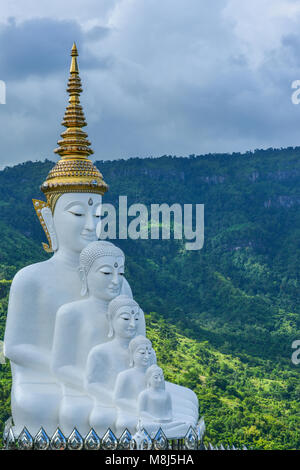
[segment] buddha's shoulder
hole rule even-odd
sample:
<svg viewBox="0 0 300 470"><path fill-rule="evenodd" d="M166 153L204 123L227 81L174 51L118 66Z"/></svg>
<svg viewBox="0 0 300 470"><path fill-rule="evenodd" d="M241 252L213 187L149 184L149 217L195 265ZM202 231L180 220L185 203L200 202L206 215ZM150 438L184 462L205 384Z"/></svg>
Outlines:
<svg viewBox="0 0 300 470"><path fill-rule="evenodd" d="M112 350L110 342L104 342L106 343L102 343L95 346L90 350L89 355L90 360L93 360L100 356L107 358L108 358L111 356Z"/></svg>
<svg viewBox="0 0 300 470"><path fill-rule="evenodd" d="M64 304L60 306L57 312L57 315L62 317L66 317L70 315L72 315L73 318L75 314L79 317L84 316L86 317L87 310L89 306L90 302L89 299L80 299L80 300L69 302Z"/></svg>
<svg viewBox="0 0 300 470"><path fill-rule="evenodd" d="M149 390L150 389L146 389L142 390L139 394L139 400L143 399L147 399L150 395L151 397L151 394Z"/></svg>
<svg viewBox="0 0 300 470"><path fill-rule="evenodd" d="M39 286L45 282L49 279L49 275L52 271L52 263L50 263L50 259L42 262L32 264L25 267L18 271L14 277L12 284L12 288L22 288L26 289L32 286Z"/></svg>
<svg viewBox="0 0 300 470"><path fill-rule="evenodd" d="M135 368L130 368L123 370L118 374L119 378L119 380L126 380L132 376L135 377L136 373L137 372L133 369Z"/></svg>

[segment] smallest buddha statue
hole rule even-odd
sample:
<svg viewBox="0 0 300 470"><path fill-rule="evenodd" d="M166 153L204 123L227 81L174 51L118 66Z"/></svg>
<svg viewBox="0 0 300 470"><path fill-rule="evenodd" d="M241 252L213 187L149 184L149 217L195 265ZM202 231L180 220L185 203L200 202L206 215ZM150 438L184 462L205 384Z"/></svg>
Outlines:
<svg viewBox="0 0 300 470"><path fill-rule="evenodd" d="M170 393L165 388L165 383L163 371L160 367L154 364L147 369L145 377L146 385L146 389L139 394L137 403L139 420L140 419L143 428L154 437L160 427L164 432L168 438L173 438L176 436L186 433L188 426L185 422L174 419L172 409L172 402Z"/></svg>

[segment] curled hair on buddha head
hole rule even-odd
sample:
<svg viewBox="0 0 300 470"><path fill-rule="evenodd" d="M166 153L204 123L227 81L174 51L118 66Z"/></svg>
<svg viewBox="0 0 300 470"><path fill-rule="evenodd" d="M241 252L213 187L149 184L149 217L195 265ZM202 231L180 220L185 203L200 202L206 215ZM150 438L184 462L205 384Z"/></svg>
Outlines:
<svg viewBox="0 0 300 470"><path fill-rule="evenodd" d="M80 263L79 261L80 268L83 268L87 275L95 260L101 257L106 256L123 257L125 260L125 256L122 250L110 242L101 240L97 240L99 241L94 241L90 243L81 251L80 256Z"/></svg>
<svg viewBox="0 0 300 470"><path fill-rule="evenodd" d="M152 376L155 371L157 370L163 374L163 370L156 364L153 364L148 368L146 372L145 377L146 386L149 387L149 383Z"/></svg>
<svg viewBox="0 0 300 470"><path fill-rule="evenodd" d="M146 345L152 348L152 344L150 340L144 336L140 335L138 335L131 340L129 344L130 368L134 366L134 354L137 348L142 345Z"/></svg>
<svg viewBox="0 0 300 470"><path fill-rule="evenodd" d="M139 306L137 302L132 298L126 295L122 294L112 299L114 300L111 300L108 306L107 317L109 325L109 329L108 336L109 338L113 338L114 332L112 324L113 319L116 314L121 307L132 307L130 308L138 307L139 309L139 313L142 311Z"/></svg>
<svg viewBox="0 0 300 470"><path fill-rule="evenodd" d="M109 256L116 257L123 257L125 262L125 256L122 250L110 242L101 240L90 242L81 252L79 260L79 266L78 270L82 281L83 286L81 291L81 295L84 296L88 291L87 280L87 276L95 260L101 257Z"/></svg>

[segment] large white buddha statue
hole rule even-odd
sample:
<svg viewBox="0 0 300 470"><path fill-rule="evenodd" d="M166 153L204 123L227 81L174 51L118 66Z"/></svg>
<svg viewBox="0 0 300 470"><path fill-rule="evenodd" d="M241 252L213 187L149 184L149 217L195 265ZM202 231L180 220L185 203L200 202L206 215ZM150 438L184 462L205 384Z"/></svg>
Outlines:
<svg viewBox="0 0 300 470"><path fill-rule="evenodd" d="M34 200L34 206L50 245L43 244L46 251L54 253L51 259L25 267L18 272L13 280L10 292L4 346L6 357L10 360L13 380L11 396L11 405L16 435L26 426L33 435L43 425L49 434L54 431L58 423L58 408L61 397L61 391L50 369L50 361L56 313L61 305L81 299L81 281L78 271L80 253L85 246L96 239L96 226L99 220L98 214L103 194L108 189L101 174L88 157L93 152L82 128L86 125L82 108L79 103L79 95L82 90L76 61L77 51L74 44L71 54L72 58L68 88L70 97L63 124L67 128L59 142L59 148L55 150L61 157L49 174L41 188L47 197L47 202ZM132 296L127 280L123 279L122 292Z"/></svg>
<svg viewBox="0 0 300 470"><path fill-rule="evenodd" d="M89 416L93 406L93 402L86 392L84 385L87 359L90 352L94 346L105 343L110 340L111 322L108 310L109 302L115 298L126 300L126 304L137 310L138 306L135 301L127 296L119 296L121 291L124 277L124 269L125 257L123 252L109 241L94 241L83 249L80 255L79 267L82 283L81 295L86 296L81 300L65 304L59 308L56 318L52 355L52 371L57 380L62 386L63 395L59 410L59 426L65 435L69 435L75 427L82 435L86 435L90 429ZM145 324L143 312L138 311L138 324L136 318L134 326L139 333L145 334Z"/></svg>

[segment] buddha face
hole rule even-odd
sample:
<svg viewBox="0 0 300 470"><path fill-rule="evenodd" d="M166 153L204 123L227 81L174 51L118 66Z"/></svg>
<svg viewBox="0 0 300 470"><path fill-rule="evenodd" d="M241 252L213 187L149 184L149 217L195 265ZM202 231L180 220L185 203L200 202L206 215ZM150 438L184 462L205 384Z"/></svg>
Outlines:
<svg viewBox="0 0 300 470"><path fill-rule="evenodd" d="M99 206L101 205L102 197L101 195L89 193L66 193L59 197L55 207L53 218L54 226L58 241L59 249L66 248L74 252L79 253L89 242L97 240L96 231L96 226L99 221Z"/></svg>
<svg viewBox="0 0 300 470"><path fill-rule="evenodd" d="M128 339L132 339L136 335L138 324L140 317L140 310L138 306L121 306L117 311L112 320L112 325L115 335L115 336Z"/></svg>
<svg viewBox="0 0 300 470"><path fill-rule="evenodd" d="M94 261L87 275L87 283L89 294L95 297L106 301L110 301L119 295L121 291L124 273L124 259L122 256L118 257L110 256L102 256Z"/></svg>
<svg viewBox="0 0 300 470"><path fill-rule="evenodd" d="M152 373L149 379L148 384L150 388L155 389L160 389L164 388L164 378L163 371L159 368L157 367Z"/></svg>
<svg viewBox="0 0 300 470"><path fill-rule="evenodd" d="M152 353L152 349L151 345L147 342L140 344L135 350L133 354L133 362L135 367L147 368L151 365Z"/></svg>

